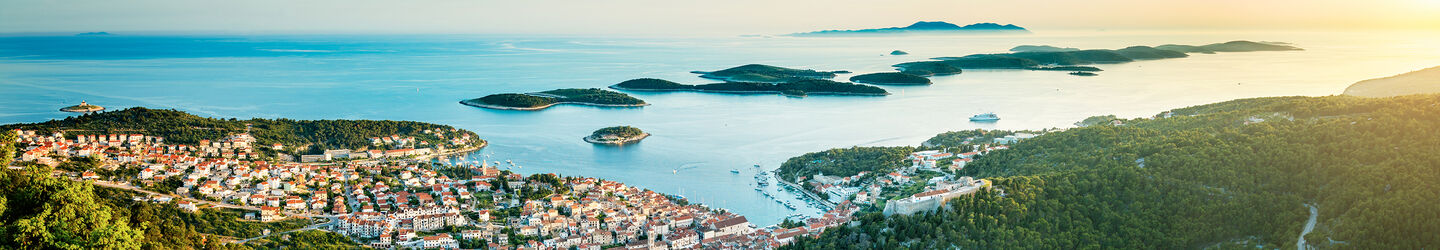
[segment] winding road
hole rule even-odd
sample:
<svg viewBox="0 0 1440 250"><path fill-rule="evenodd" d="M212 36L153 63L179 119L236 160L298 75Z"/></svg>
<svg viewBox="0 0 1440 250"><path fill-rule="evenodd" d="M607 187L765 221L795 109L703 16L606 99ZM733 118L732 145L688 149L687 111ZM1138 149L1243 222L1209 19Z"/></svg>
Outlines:
<svg viewBox="0 0 1440 250"><path fill-rule="evenodd" d="M1318 216L1318 209L1316 206L1309 204L1304 204L1309 210L1309 217L1307 222L1302 232L1298 238L1297 243L1297 250L1305 250L1309 248L1305 239L1305 236L1313 230L1317 222Z"/></svg>

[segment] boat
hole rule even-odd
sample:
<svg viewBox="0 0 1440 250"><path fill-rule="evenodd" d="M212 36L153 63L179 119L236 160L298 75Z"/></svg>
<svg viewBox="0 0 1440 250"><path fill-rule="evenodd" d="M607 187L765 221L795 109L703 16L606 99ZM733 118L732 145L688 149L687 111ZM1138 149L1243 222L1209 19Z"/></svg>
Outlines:
<svg viewBox="0 0 1440 250"><path fill-rule="evenodd" d="M759 168L762 166L758 164L755 164L754 166L755 168Z"/></svg>
<svg viewBox="0 0 1440 250"><path fill-rule="evenodd" d="M987 113L979 114L973 116L968 119L971 121L996 121L1000 119L997 115L992 112L991 113Z"/></svg>
<svg viewBox="0 0 1440 250"><path fill-rule="evenodd" d="M729 171L733 174L738 174L741 172L737 169L733 169Z"/></svg>

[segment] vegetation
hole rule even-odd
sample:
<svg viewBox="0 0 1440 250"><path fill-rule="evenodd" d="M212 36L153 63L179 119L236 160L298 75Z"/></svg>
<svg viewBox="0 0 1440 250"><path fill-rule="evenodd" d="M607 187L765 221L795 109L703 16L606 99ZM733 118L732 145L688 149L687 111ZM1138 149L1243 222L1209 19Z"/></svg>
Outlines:
<svg viewBox="0 0 1440 250"><path fill-rule="evenodd" d="M90 112L103 110L104 108L100 106L87 104L80 104L82 105L77 105L65 107L59 110L67 112Z"/></svg>
<svg viewBox="0 0 1440 250"><path fill-rule="evenodd" d="M317 230L307 230L283 235L269 237L246 243L246 246L257 249L368 249L370 248L350 240L347 236L332 232Z"/></svg>
<svg viewBox="0 0 1440 250"><path fill-rule="evenodd" d="M900 50L895 50L889 53L891 55L907 55L910 53Z"/></svg>
<svg viewBox="0 0 1440 250"><path fill-rule="evenodd" d="M206 118L174 110L162 110L137 107L122 110L87 114L39 123L2 125L0 130L26 129L47 133L64 130L67 135L124 134L137 133L152 136L164 137L167 143L178 144L196 144L202 140L218 140L230 135L244 132L247 124L252 126L250 133L259 145L282 144L292 148L298 145L318 145L330 148L364 149L372 145L370 138L394 135L412 136L431 145L445 145L446 141L437 136L423 133L427 129L448 131L455 128L450 126L408 121L342 120L305 120L252 118L248 120ZM472 131L457 130L461 133L477 137Z"/></svg>
<svg viewBox="0 0 1440 250"><path fill-rule="evenodd" d="M1306 203L1319 207L1319 227L1305 237L1318 246L1369 249L1413 249L1440 245L1440 238L1431 237L1440 229L1440 217L1432 203L1440 198L1440 183L1430 181L1440 177L1440 133L1434 133L1432 124L1440 123L1440 94L1391 98L1319 97L1286 97L1245 99L1174 110L1171 118L1129 120L1124 126L1090 126L1049 133L979 157L959 174L994 180L995 189L950 200L948 210L907 216L861 215L859 226L830 228L817 239L800 239L788 249L919 249L952 248L1006 249L1025 248L1062 249L1098 248L1163 249L1221 247L1241 247L1237 243L1259 244L1262 248L1294 248L1307 217Z"/></svg>
<svg viewBox="0 0 1440 250"><path fill-rule="evenodd" d="M882 73L873 73L854 76L848 79L853 82L883 85L927 85L931 84L931 80L927 78L916 75L899 72L886 72Z"/></svg>
<svg viewBox="0 0 1440 250"><path fill-rule="evenodd" d="M680 84L668 81L656 79L638 79L626 81L610 87L625 90L650 91L702 91L725 92L789 93L808 94L849 94L872 95L885 95L889 93L881 88L872 86L815 79L786 82L777 84L756 82L730 82L695 85Z"/></svg>
<svg viewBox="0 0 1440 250"><path fill-rule="evenodd" d="M1093 116L1086 118L1079 122L1074 123L1076 126L1083 127L1098 125L1104 125L1109 124L1113 121L1117 120L1121 120L1114 115L1106 115L1102 116Z"/></svg>
<svg viewBox="0 0 1440 250"><path fill-rule="evenodd" d="M29 249L139 249L145 240L142 224L132 225L127 217L117 213L115 208L106 205L96 196L92 185L51 177L51 169L42 165L37 165L18 170L6 168L0 172L0 216L0 245ZM9 144L14 140L8 140L0 143Z"/></svg>
<svg viewBox="0 0 1440 250"><path fill-rule="evenodd" d="M839 71L818 71L810 69L803 70L766 65L756 64L748 64L718 71L708 72L703 72L700 77L710 79L740 82L754 82L777 83L810 79L829 79L834 78Z"/></svg>
<svg viewBox="0 0 1440 250"><path fill-rule="evenodd" d="M811 153L789 159L779 167L777 174L780 178L791 181L795 181L800 177L810 177L816 174L823 174L829 176L852 176L863 171L886 172L895 170L910 165L905 159L910 153L915 151L915 147L853 147L851 148L841 148Z"/></svg>
<svg viewBox="0 0 1440 250"><path fill-rule="evenodd" d="M462 101L461 104L484 107L495 106L504 107L534 109L542 109L558 103L573 103L591 105L636 106L647 105L644 101L626 94L602 89L590 88L592 89L560 89L527 94L508 93L488 95L484 97Z"/></svg>

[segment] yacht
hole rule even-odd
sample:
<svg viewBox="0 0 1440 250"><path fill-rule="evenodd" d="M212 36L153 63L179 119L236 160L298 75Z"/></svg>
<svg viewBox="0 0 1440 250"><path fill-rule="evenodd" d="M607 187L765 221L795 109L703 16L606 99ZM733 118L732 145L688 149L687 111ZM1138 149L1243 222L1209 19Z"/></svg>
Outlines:
<svg viewBox="0 0 1440 250"><path fill-rule="evenodd" d="M992 112L991 113L987 113L979 114L973 116L968 119L971 121L996 121L1000 119L997 115Z"/></svg>
<svg viewBox="0 0 1440 250"><path fill-rule="evenodd" d="M729 171L733 174L738 174L741 172L737 169L733 169Z"/></svg>

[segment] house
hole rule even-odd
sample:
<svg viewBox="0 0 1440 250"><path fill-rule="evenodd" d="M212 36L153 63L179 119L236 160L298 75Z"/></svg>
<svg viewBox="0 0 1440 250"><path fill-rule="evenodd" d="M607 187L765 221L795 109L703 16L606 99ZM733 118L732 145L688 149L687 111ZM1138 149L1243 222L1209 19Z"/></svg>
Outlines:
<svg viewBox="0 0 1440 250"><path fill-rule="evenodd" d="M177 203L178 207L183 210L190 212L194 212L198 211L198 207L193 202L187 201L182 200Z"/></svg>
<svg viewBox="0 0 1440 250"><path fill-rule="evenodd" d="M269 222L281 220L285 218L285 216L279 207L263 206L265 207L261 207L261 222Z"/></svg>
<svg viewBox="0 0 1440 250"><path fill-rule="evenodd" d="M423 238L422 248L437 248L452 249L459 248L458 242L453 239L450 235L446 234L442 234L435 236L427 236Z"/></svg>

